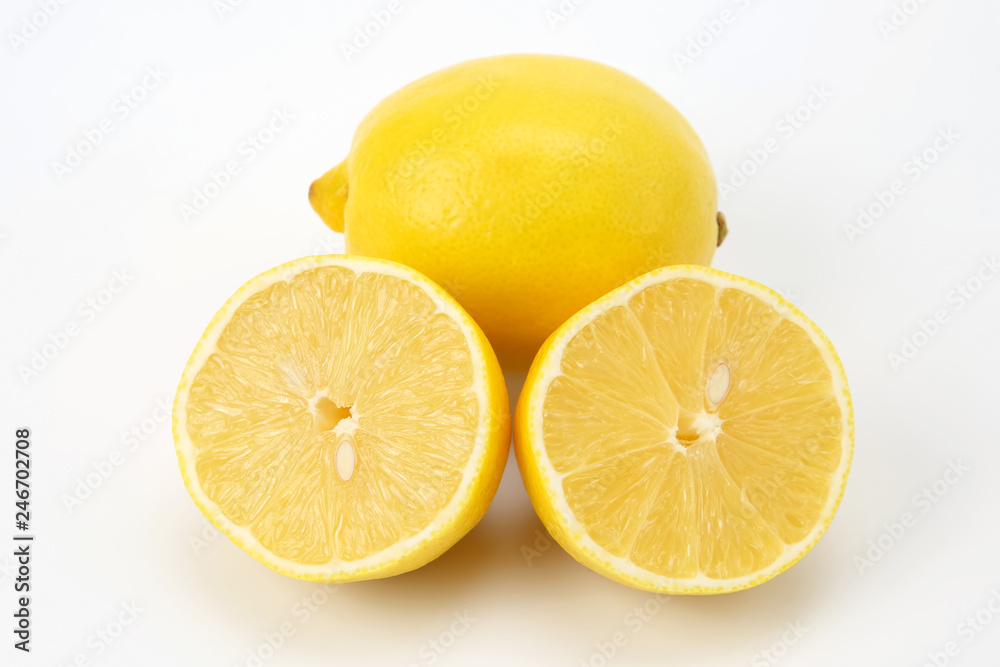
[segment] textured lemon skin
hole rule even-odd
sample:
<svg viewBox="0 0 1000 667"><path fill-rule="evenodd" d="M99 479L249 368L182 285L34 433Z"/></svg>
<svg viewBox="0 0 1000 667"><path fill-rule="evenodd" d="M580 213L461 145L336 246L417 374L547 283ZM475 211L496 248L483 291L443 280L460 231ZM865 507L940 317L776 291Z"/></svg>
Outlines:
<svg viewBox="0 0 1000 667"><path fill-rule="evenodd" d="M173 438L183 481L192 499L207 519L234 543L264 565L281 574L304 580L328 583L339 583L388 577L417 569L441 555L457 542L481 520L497 490L508 457L510 438L510 420L505 382L498 362L483 332L447 292L413 269L386 260L336 255L306 257L277 266L253 278L238 289L218 311L197 344L185 368L175 396L172 423ZM359 267L405 277L456 308L461 328L473 334L472 356L481 358L486 396L484 403L488 409L480 461L457 511L412 548L399 556L368 567L331 568L328 572L304 571L286 560L277 558L267 550L249 542L202 489L194 470L192 454L184 429L188 393L205 357L214 349L214 340L239 306L248 298L273 282L309 269L329 265Z"/></svg>
<svg viewBox="0 0 1000 667"><path fill-rule="evenodd" d="M770 580L793 565L812 549L829 527L842 499L853 456L855 435L853 409L845 370L832 343L820 328L777 292L755 281L702 266L672 266L655 270L612 291L580 311L558 328L543 344L531 365L516 406L513 433L516 460L524 484L536 513L552 537L577 561L596 572L615 581L638 589L669 594L706 595L726 593L750 588ZM787 313L794 314L796 322L817 338L831 359L830 370L843 389L844 448L839 480L833 484L827 507L810 538L798 547L795 554L752 576L735 581L719 580L718 584L708 586L679 579L666 579L662 577L639 577L628 574L582 543L583 531L575 520L558 507L553 486L561 483L545 472L542 434L535 427L547 390L542 378L561 360L562 350L579 329L612 304L622 302L652 282L671 277L683 277L707 280L718 278L769 296Z"/></svg>
<svg viewBox="0 0 1000 667"><path fill-rule="evenodd" d="M311 185L310 200L330 227L345 232L347 252L395 260L425 273L452 293L484 330L506 369L525 369L544 339L572 314L606 292L654 268L672 264L711 264L718 237L716 180L703 145L684 117L654 90L619 70L584 59L537 55L508 55L465 62L414 81L380 102L359 124L347 159Z"/></svg>

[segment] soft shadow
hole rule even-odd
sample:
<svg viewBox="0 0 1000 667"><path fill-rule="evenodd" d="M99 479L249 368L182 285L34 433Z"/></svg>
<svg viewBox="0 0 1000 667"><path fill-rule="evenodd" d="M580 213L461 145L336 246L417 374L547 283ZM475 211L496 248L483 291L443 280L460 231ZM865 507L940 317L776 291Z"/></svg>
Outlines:
<svg viewBox="0 0 1000 667"><path fill-rule="evenodd" d="M737 645L758 647L779 637L786 623L813 617L813 608L838 594L835 572L842 569L822 543L794 567L771 581L746 591L716 596L658 596L613 582L577 563L548 535L530 505L511 452L498 493L484 519L468 535L437 559L415 571L390 578L342 585L333 593L296 637L297 649L307 654L324 654L356 630L377 626L384 637L394 637L411 657L426 639L449 627L453 615L468 610L502 624L504 631L522 632L548 644L580 647L584 658L595 642L622 628L625 617L631 610L655 603L657 614L649 626L656 629L637 638L633 649L667 652L717 642L720 636ZM255 633L288 619L295 603L321 590L318 584L294 580L269 571L221 536L202 555L192 557L186 541L193 528L189 519L171 528L169 558L178 558L184 597L205 615L222 615L221 622ZM511 406L516 402L524 376L507 376Z"/></svg>
<svg viewBox="0 0 1000 667"><path fill-rule="evenodd" d="M465 598L469 592L485 585L501 571L526 567L520 546L537 540L536 531L545 534L523 490L512 449L498 492L483 520L448 551L422 568L394 577L342 585L337 591L335 607L347 606L357 611L372 608L384 618L388 613L405 620L417 610L421 613L434 613L428 606L451 610L455 608L457 598ZM282 576L270 570L245 554L224 536L218 535L195 555L189 547L189 538L203 539L200 535L204 522L192 523L193 512L187 512L187 520L173 527L170 544L175 569L184 569L190 588L185 594L198 599L200 605L209 600L237 622L254 628L276 615L276 601L297 599L311 594L319 585ZM511 414L525 379L524 372L505 375Z"/></svg>
<svg viewBox="0 0 1000 667"><path fill-rule="evenodd" d="M670 604L677 613L685 618L693 631L710 620L714 623L746 627L752 631L754 627L773 628L800 617L813 604L821 599L830 579L823 571L829 564L825 563L821 553L817 553L815 557L807 557L774 579L747 590L727 594L704 596L672 596Z"/></svg>
<svg viewBox="0 0 1000 667"><path fill-rule="evenodd" d="M458 601L467 599L470 591L489 588L499 577L509 577L509 571L526 568L521 546L536 540L535 530L545 534L524 489L511 451L500 487L489 510L480 523L443 555L421 568L395 577L352 584L348 592L355 604L382 607L391 601L395 613L405 617L417 609L432 613L434 605L449 610L454 609Z"/></svg>

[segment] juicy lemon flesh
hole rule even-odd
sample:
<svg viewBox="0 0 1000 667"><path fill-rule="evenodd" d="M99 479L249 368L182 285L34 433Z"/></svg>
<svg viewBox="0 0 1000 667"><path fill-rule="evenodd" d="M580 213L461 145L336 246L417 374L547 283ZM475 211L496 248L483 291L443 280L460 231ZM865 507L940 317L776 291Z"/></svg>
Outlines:
<svg viewBox="0 0 1000 667"><path fill-rule="evenodd" d="M561 373L550 384L543 406L544 445L571 511L597 546L652 573L680 580L704 576L720 580L752 575L777 562L788 546L806 540L829 504L843 455L842 411L828 364L807 332L760 299L741 290L680 278L650 285L622 304L603 312L571 339L562 354Z"/></svg>
<svg viewBox="0 0 1000 667"><path fill-rule="evenodd" d="M418 287L398 277L376 273L356 273L344 267L328 266L309 270L261 290L238 307L190 387L186 427L195 451L195 467L202 490L234 525L244 528L275 556L305 565L357 560L376 553L420 532L443 510L457 490L474 447L479 419L479 404L473 388L473 363L465 336L454 319L437 311L431 298Z"/></svg>

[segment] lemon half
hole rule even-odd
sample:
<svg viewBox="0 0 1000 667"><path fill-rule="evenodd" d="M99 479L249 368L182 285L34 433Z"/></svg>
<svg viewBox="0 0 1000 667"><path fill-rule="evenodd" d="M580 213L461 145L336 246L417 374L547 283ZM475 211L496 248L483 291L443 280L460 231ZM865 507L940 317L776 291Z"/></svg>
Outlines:
<svg viewBox="0 0 1000 667"><path fill-rule="evenodd" d="M481 518L497 488L507 456L509 432L506 391L497 361L481 330L448 294L416 271L391 262L349 256L324 256L299 259L260 274L241 287L214 317L187 363L175 400L173 430L182 476L190 494L206 517L247 553L277 572L303 579L330 582L383 577L415 569L435 558L461 538Z"/></svg>
<svg viewBox="0 0 1000 667"><path fill-rule="evenodd" d="M682 266L658 269L616 289L576 314L554 333L534 360L518 404L515 425L516 458L534 507L550 533L576 559L596 571L625 584L652 591L688 594L720 593L747 588L770 579L796 562L815 545L831 522L844 491L853 450L853 413L846 375L833 346L819 328L776 292L755 282L704 267Z"/></svg>

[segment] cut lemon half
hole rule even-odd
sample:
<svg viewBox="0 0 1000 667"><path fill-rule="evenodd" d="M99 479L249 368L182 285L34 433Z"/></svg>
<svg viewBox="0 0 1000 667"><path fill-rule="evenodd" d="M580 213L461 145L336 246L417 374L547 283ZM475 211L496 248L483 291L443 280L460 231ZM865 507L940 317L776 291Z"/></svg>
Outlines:
<svg viewBox="0 0 1000 667"><path fill-rule="evenodd" d="M679 266L655 270L613 291L574 315L551 336L534 360L520 397L515 420L515 450L520 470L535 509L552 536L578 561L615 580L645 590L686 594L722 593L758 585L788 568L813 547L829 525L843 495L853 450L853 414L846 376L834 348L818 327L776 292L758 283L705 267Z"/></svg>
<svg viewBox="0 0 1000 667"><path fill-rule="evenodd" d="M175 398L173 430L181 471L189 493L206 517L247 553L277 572L303 579L328 582L384 577L415 569L443 553L479 522L496 490L508 455L509 419L504 379L490 346L476 324L447 293L416 271L388 261L346 256L318 256L295 260L254 277L234 294L212 320L188 362Z"/></svg>

